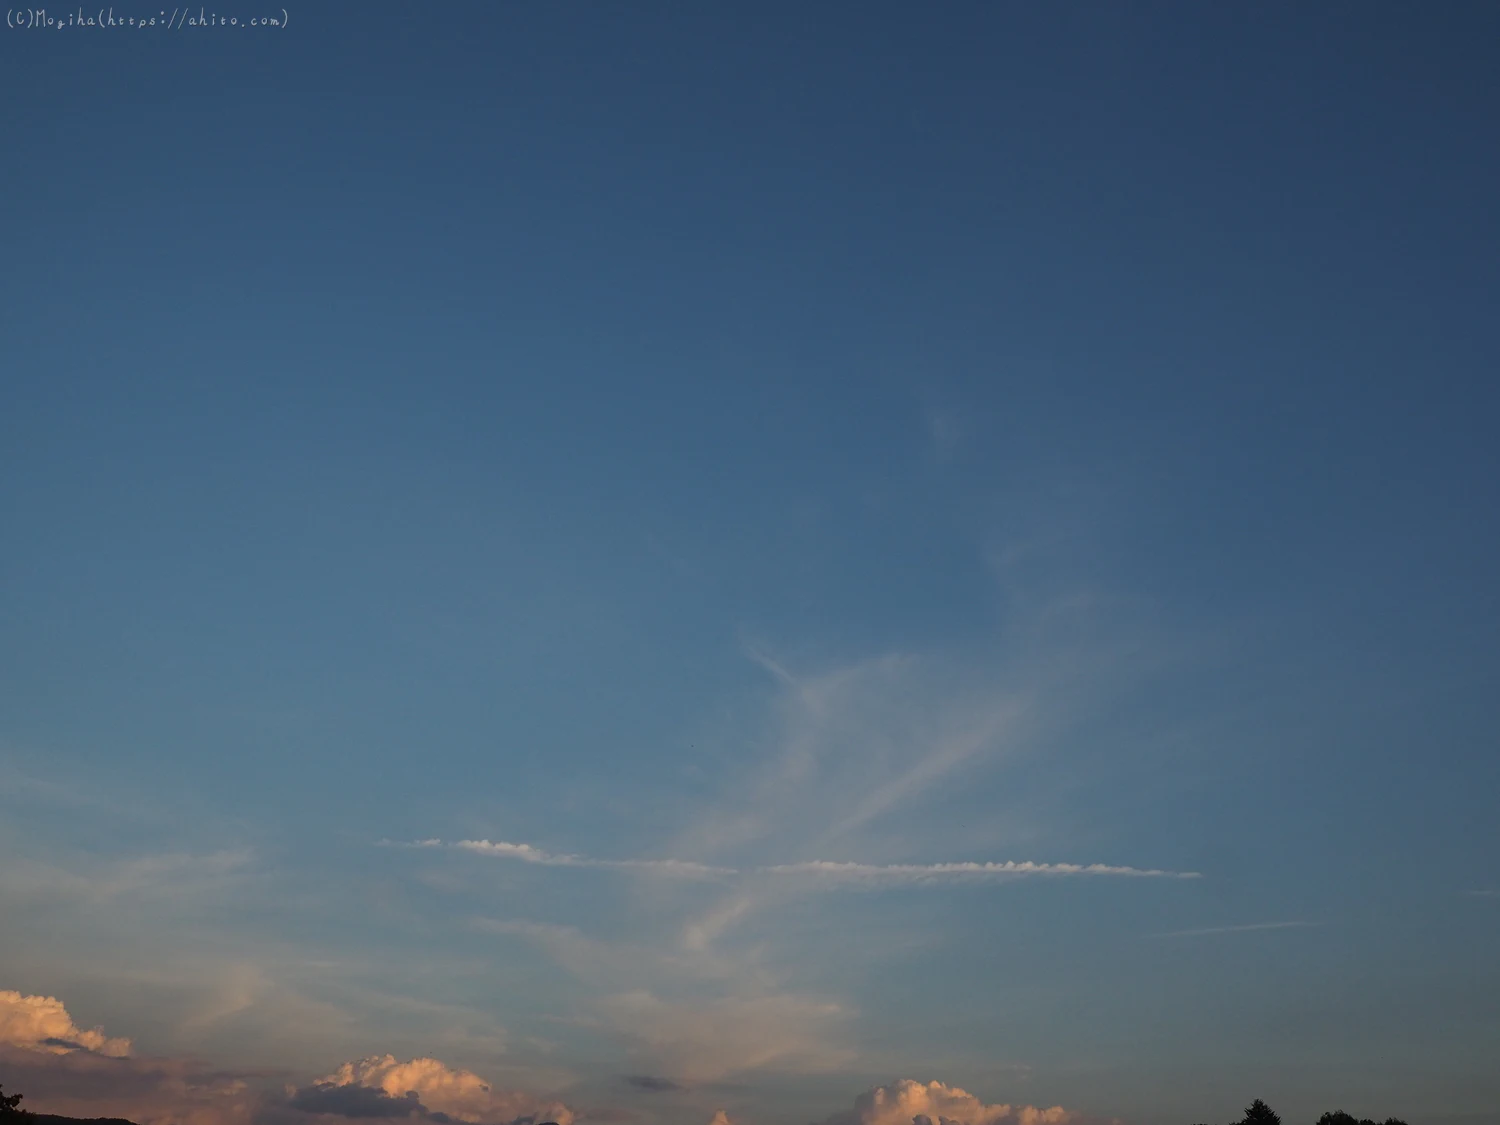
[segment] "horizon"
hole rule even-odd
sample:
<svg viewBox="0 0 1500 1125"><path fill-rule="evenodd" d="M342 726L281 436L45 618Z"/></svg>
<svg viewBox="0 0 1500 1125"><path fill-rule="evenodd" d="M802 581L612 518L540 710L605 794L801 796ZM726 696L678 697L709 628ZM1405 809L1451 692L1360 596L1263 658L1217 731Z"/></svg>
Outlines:
<svg viewBox="0 0 1500 1125"><path fill-rule="evenodd" d="M341 1125L372 1116L482 1125L591 1121L670 1125L1232 1125L1255 1097L1296 1125L1333 1110L1420 1125L1500 1123L1500 602L1500 317L1500 9L1493 5L740 4L245 4L187 8L12 11L3 41L0 441L0 1085L32 1111L160 1125Z"/></svg>

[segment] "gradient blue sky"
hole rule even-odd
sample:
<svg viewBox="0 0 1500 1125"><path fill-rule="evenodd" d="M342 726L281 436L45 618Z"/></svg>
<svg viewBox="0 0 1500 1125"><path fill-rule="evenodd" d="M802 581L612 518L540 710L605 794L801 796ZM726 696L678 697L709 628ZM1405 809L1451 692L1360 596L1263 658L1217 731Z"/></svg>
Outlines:
<svg viewBox="0 0 1500 1125"><path fill-rule="evenodd" d="M0 989L60 999L79 1026L131 1037L137 1055L307 1079L365 1055L432 1056L510 1087L667 1125L820 1120L900 1077L1142 1125L1224 1120L1261 1095L1293 1125L1334 1107L1440 1125L1500 1115L1500 669L1496 591L1500 328L1500 10L1493 5L693 4L298 5L285 30L3 32L0 129ZM915 866L1010 860L1198 874L921 872ZM531 845L570 865L450 846L468 839ZM589 864L674 858L725 872ZM905 869L766 871L817 860ZM41 1063L5 1084L48 1096Z"/></svg>

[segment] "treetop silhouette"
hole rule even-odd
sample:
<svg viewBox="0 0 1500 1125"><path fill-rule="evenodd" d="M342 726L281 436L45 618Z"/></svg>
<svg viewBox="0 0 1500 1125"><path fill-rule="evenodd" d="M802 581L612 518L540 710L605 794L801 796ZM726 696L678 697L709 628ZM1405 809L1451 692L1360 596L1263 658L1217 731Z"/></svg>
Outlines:
<svg viewBox="0 0 1500 1125"><path fill-rule="evenodd" d="M1390 1116L1383 1122L1378 1122L1368 1118L1356 1118L1341 1109L1323 1113L1315 1125L1407 1125L1406 1121ZM1282 1125L1280 1116L1261 1099L1255 1099L1244 1112L1244 1117L1232 1125Z"/></svg>
<svg viewBox="0 0 1500 1125"><path fill-rule="evenodd" d="M0 1120L7 1122L23 1122L31 1119L31 1114L27 1111L21 1110L17 1107L23 1098L22 1094L5 1095L3 1085L0 1085Z"/></svg>

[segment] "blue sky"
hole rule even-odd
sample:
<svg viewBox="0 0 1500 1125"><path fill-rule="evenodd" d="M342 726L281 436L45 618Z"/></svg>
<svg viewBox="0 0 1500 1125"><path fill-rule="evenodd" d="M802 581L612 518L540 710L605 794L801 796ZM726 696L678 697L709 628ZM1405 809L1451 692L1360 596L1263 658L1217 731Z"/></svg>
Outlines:
<svg viewBox="0 0 1500 1125"><path fill-rule="evenodd" d="M458 1102L409 1072L425 1110L490 1123L556 1104L583 1120L809 1122L905 1125L912 1108L988 1125L1035 1106L1143 1125L1225 1120L1258 1095L1298 1122L1333 1108L1444 1125L1490 1121L1500 1100L1500 845L1495 581L1500 244L1495 10L1375 5L449 5L289 9L286 28L5 30L0 131L0 356L0 994L6 1082L39 1108L185 1122L190 1112L142 1074L188 1073L191 1098L276 1124L356 1112L329 1093L387 1081L356 1059L436 1059L522 1101ZM90 1039L93 1026L132 1042L124 1062Z"/></svg>

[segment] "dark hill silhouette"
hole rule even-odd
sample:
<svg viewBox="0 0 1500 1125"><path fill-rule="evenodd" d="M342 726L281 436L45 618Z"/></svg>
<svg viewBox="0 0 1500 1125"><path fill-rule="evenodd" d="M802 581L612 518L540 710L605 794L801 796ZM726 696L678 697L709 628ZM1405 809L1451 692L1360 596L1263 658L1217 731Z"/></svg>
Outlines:
<svg viewBox="0 0 1500 1125"><path fill-rule="evenodd" d="M5 1095L3 1085L0 1085L0 1125L136 1125L136 1123L120 1118L99 1118L81 1119L49 1114L35 1113L18 1107L24 1096L20 1094Z"/></svg>

